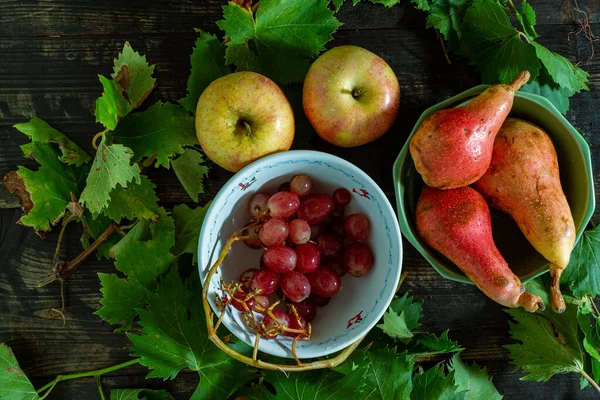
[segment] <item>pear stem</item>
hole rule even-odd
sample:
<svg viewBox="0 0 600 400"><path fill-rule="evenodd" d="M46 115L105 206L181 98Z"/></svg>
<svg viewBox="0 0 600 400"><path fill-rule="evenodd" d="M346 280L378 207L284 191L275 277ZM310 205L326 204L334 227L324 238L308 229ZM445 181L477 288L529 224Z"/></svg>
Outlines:
<svg viewBox="0 0 600 400"><path fill-rule="evenodd" d="M543 311L545 309L545 305L541 298L536 295L527 292L523 292L520 296L518 302L523 308L529 312Z"/></svg>
<svg viewBox="0 0 600 400"><path fill-rule="evenodd" d="M560 289L560 280L562 273L564 269L553 263L551 263L550 266L551 283L550 292L550 296L553 310L557 313L561 313L565 311L566 305Z"/></svg>
<svg viewBox="0 0 600 400"><path fill-rule="evenodd" d="M519 72L513 80L509 85L510 89L515 92L519 90L522 86L528 82L530 78L530 74L529 71L525 70L520 72Z"/></svg>

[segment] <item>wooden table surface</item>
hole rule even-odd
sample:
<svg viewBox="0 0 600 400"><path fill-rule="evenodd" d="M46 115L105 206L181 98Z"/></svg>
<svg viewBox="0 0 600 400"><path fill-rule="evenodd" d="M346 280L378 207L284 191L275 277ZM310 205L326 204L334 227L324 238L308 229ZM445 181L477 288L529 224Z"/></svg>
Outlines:
<svg viewBox="0 0 600 400"><path fill-rule="evenodd" d="M103 1L81 0L0 0L0 176L20 165L35 165L21 156L19 145L27 140L11 126L37 116L49 122L91 153L91 137L102 129L93 121L94 102L102 90L96 74L112 73L112 61L127 40L155 65L159 87L152 96L173 102L184 95L189 69L189 58L195 38L194 27L216 32L215 21L220 20L222 0ZM55 231L42 240L30 230L16 224L21 214L17 199L0 186L0 341L7 341L37 388L59 374L102 368L127 360L131 345L125 335L113 333L111 327L92 313L99 308L100 293L97 272L113 272L112 262L89 259L68 281L67 327L45 316L44 309L60 305L59 285L36 288L37 279L48 271L58 235ZM452 55L452 65L448 65L434 31L425 29L425 15L406 2L390 9L369 4L345 5L337 16L344 24L329 45L355 44L369 49L386 59L395 71L402 86L401 109L394 127L381 139L357 149L342 149L327 144L309 131L301 132L312 148L341 156L371 174L395 205L392 181L392 165L420 113L427 107L479 83L479 73L464 60ZM450 336L466 348L462 358L487 366L498 389L507 398L585 399L598 394L589 389L579 392L579 377L573 374L556 376L546 383L523 382L513 370L503 345L509 343L507 314L474 287L445 280L405 240L404 269L410 273L401 290L409 290L424 303L423 329L439 333L449 327ZM537 14L539 42L572 60L586 60L591 53L585 38L568 34L578 28L572 0L531 0ZM593 60L579 65L590 73L590 91L573 96L567 119L584 132L591 143L596 181L600 182L600 53ZM146 368L139 366L103 377L105 389L131 387L167 388L179 399L187 399L197 384L197 373L182 373L174 382L145 381ZM169 171L149 171L164 206L190 200ZM99 399L95 384L91 378L60 383L48 399ZM579 0L580 7L588 13L594 33L600 33L600 0ZM79 231L68 230L62 257L70 259L80 253ZM231 174L215 167L210 174L209 195L214 195Z"/></svg>

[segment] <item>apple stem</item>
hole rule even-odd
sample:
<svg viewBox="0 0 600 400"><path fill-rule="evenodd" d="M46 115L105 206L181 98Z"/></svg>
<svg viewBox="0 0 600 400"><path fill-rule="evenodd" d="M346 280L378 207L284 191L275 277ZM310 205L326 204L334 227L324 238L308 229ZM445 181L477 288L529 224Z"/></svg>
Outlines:
<svg viewBox="0 0 600 400"><path fill-rule="evenodd" d="M243 124L247 132L248 137L249 136L252 135L252 130L249 123L246 121L242 121Z"/></svg>
<svg viewBox="0 0 600 400"><path fill-rule="evenodd" d="M357 88L352 91L352 96L355 98L359 98L363 93L362 89L358 88Z"/></svg>

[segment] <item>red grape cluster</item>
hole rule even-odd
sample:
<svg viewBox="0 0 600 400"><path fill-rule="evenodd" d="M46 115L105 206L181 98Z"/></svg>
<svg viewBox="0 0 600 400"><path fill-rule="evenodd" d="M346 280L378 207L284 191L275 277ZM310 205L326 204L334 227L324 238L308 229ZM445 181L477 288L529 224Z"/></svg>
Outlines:
<svg viewBox="0 0 600 400"><path fill-rule="evenodd" d="M345 216L345 209L352 199L350 192L342 188L335 190L332 196L312 192L313 182L308 175L297 175L290 182L282 184L276 194L255 193L248 202L248 212L252 220L241 234L246 246L256 249L264 249L259 268L251 268L242 273L230 303L237 309L246 313L255 312L265 314L257 329L264 338L273 338L281 334L296 336L310 332L310 323L316 316L318 307L325 307L341 288L341 277L347 273L355 277L361 277L368 273L373 266L374 258L372 251L364 242L370 232L370 221L366 215L357 213ZM285 300L288 306L287 311L273 308Z"/></svg>

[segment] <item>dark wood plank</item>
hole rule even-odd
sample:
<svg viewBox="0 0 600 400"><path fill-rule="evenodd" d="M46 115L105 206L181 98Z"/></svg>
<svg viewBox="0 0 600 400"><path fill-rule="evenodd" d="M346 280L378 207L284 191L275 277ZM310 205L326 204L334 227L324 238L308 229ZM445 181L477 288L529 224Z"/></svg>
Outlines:
<svg viewBox="0 0 600 400"><path fill-rule="evenodd" d="M41 289L36 287L38 278L48 271L56 240L56 233L50 233L44 241L28 230L15 224L21 212L17 210L1 210L0 260L6 260L0 269L0 316L0 341L9 341L26 372L38 386L50 380L57 374L71 373L101 368L127 360L131 344L124 335L113 333L111 328L92 313L99 308L100 292L96 273L115 271L110 262L90 259L70 278L67 286L68 306L66 314L68 323L67 328L62 328L60 322L45 316L44 309L58 306L60 301L58 284ZM507 314L472 285L461 284L442 279L405 240L404 269L410 273L400 291L410 290L418 300L424 300L423 330L439 333L450 327L450 337L466 348L463 358L486 366L495 377L498 387L508 398L554 390L582 399L592 398L592 390L577 391L578 379L573 375L563 375L552 379L551 383L535 385L520 381L507 362L508 354L502 345L509 344ZM181 399L188 397L198 379L195 373L184 374L168 384L152 380L146 382L143 378L146 372L141 366L122 371L105 380L105 388L134 387L146 386L168 388L179 394ZM95 383L90 380L62 382L51 399L72 398L74 393L89 394L90 398L95 398ZM74 257L80 249L77 230L72 230L65 236L64 257Z"/></svg>
<svg viewBox="0 0 600 400"><path fill-rule="evenodd" d="M174 101L184 94L189 67L189 55L194 41L193 26L215 31L214 21L221 19L220 0L139 2L68 0L58 3L46 0L11 1L0 2L0 154L0 176L19 164L33 166L32 162L21 158L19 147L26 139L10 127L35 115L45 119L87 150L92 151L90 139L100 129L93 117L94 102L101 90L96 74L110 74L112 60L127 39L156 65L156 74L160 85L151 100L164 99ZM70 278L68 288L67 328L45 315L44 310L60 304L58 285L37 289L37 279L48 271L56 240L56 231L43 240L30 231L15 224L22 212L8 209L0 212L0 341L7 340L37 388L59 374L106 367L128 359L130 343L124 335L113 333L110 327L92 314L99 306L100 293L97 273L115 271L110 261L89 260ZM378 182L393 201L391 166L419 114L427 107L478 83L478 73L462 59L452 56L453 64L447 66L434 31L424 29L425 15L405 2L389 10L372 4L344 5L338 17L345 23L332 45L351 43L366 47L384 57L396 71L402 86L401 112L392 130L380 140L359 149L340 149L325 143L312 133L305 119L298 118L298 135L307 146L341 156L362 168ZM463 358L486 365L500 391L508 398L593 398L594 392L590 389L580 392L577 375L560 375L543 384L521 381L508 362L508 353L502 346L509 342L507 314L472 286L451 282L440 277L405 240L404 268L410 274L401 290L410 289L417 299L424 301L423 329L438 333L450 327L450 336L466 348ZM537 13L541 43L573 60L583 60L589 56L589 45L582 37L568 36L576 27L572 0L531 1ZM577 95L572 99L568 120L588 134L594 154L600 149L600 134L597 112L600 106L600 62L597 58L580 66L590 72L591 92ZM198 380L197 373L182 373L174 382L145 381L144 367L134 367L103 378L105 389L129 387L167 388L179 399L188 399ZM158 193L164 205L190 201L168 170L148 170L149 175L158 186ZM49 399L99 398L94 381L85 379L61 383ZM600 30L600 3L594 0L580 0L580 7L587 11L596 33ZM78 230L67 231L63 253L64 258L73 258L80 250ZM214 167L208 182L208 194L214 195L231 174ZM18 206L17 201L0 186L0 208ZM600 171L600 157L594 159L594 171Z"/></svg>
<svg viewBox="0 0 600 400"><path fill-rule="evenodd" d="M4 144L0 158L0 176L20 165L35 166L32 160L24 160L18 146L24 142L24 137L11 127L16 123L23 122L34 115L44 119L69 136L86 150L92 152L91 137L102 128L93 121L94 102L102 90L96 74L110 74L112 61L127 36L110 37L79 37L39 38L34 42L25 38L14 38L7 42L0 42L0 58L4 60L0 67L0 142ZM391 165L418 117L425 108L479 83L477 71L459 57L452 56L453 64L447 65L435 34L431 30L396 28L384 30L340 31L331 45L352 43L366 47L385 58L395 70L402 87L401 110L395 125L382 139L358 149L342 149L329 145L316 136L300 110L297 114L297 135L310 138L308 143L312 148L336 154L356 164L376 179L388 196L393 196ZM159 100L175 101L184 95L187 76L189 72L189 54L194 42L194 35L174 35L158 34L131 41L136 50L147 54L150 62L155 63L159 87L148 102ZM574 124L588 134L595 149L600 128L595 122L595 110L600 102L598 95L600 84L600 57L582 65L590 74L590 91L573 97L571 110L567 116ZM582 39L565 40L571 27L560 25L537 29L543 36L542 44L572 59L580 59L580 52L588 51ZM158 191L163 202L170 204L191 201L169 171L151 171L151 175L159 186ZM231 175L215 168L208 183L212 196ZM19 206L16 198L0 186L0 208Z"/></svg>
<svg viewBox="0 0 600 400"><path fill-rule="evenodd" d="M31 36L72 36L91 35L95 36L112 35L116 33L132 36L153 33L188 33L194 27L210 31L218 30L213 23L223 18L221 6L227 3L223 0L181 1L173 0L164 0L152 2L137 0L125 2L114 0L99 2L91 0L73 0L61 1L59 5L53 0L30 0L26 1L6 0L0 3L0 37ZM424 28L424 13L416 10L411 2L403 2L399 5L388 8L365 1L353 7L350 0L347 0L337 16L344 24L340 30L387 28L402 26L420 28ZM576 20L582 16L574 10L574 0L556 1L534 0L530 1L538 16L537 25L551 25L566 24L573 25L572 30L576 29ZM590 21L597 21L600 17L600 4L595 0L579 0L580 8L587 13ZM514 1L518 6L520 1Z"/></svg>

